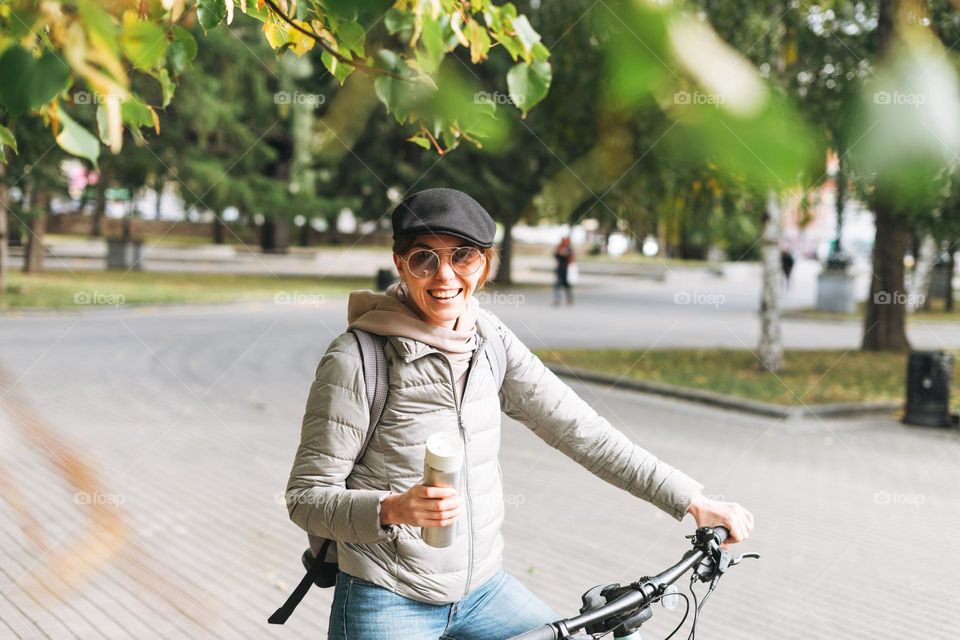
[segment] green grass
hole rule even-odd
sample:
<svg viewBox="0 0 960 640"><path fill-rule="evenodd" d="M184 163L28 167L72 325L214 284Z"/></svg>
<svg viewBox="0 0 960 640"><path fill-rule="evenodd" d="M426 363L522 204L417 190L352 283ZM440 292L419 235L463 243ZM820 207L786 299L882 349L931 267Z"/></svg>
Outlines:
<svg viewBox="0 0 960 640"><path fill-rule="evenodd" d="M137 239L141 240L148 246L152 245L161 246L195 246L212 244L212 240L206 237L181 234L138 234ZM65 234L55 234L47 233L44 237L45 244L67 244L85 242L92 239L85 235ZM226 232L228 244L237 240L230 234Z"/></svg>
<svg viewBox="0 0 960 640"><path fill-rule="evenodd" d="M820 311L814 308L790 310L783 313L784 318L832 321L854 321L863 322L865 311L865 303L861 302L856 304L856 310L851 313L839 313ZM930 310L919 310L907 314L907 322L955 322L960 321L960 304L951 312L945 311L943 300L936 299L931 301Z"/></svg>
<svg viewBox="0 0 960 640"><path fill-rule="evenodd" d="M117 304L178 303L197 303L268 300L279 294L286 294L287 299L308 302L320 299L303 297L341 295L360 288L374 288L373 278L353 278L331 277L317 278L252 275L142 272L132 271L124 275L122 271L92 272L48 272L30 275L14 271L10 273L7 291L0 293L0 310L22 308L84 308L92 305L75 303L75 295L110 306Z"/></svg>
<svg viewBox="0 0 960 640"><path fill-rule="evenodd" d="M608 374L695 388L733 396L790 406L801 400L805 404L844 402L899 402L905 399L906 354L834 350L790 350L786 352L786 370L776 376L759 372L757 356L746 350L700 349L643 350L541 350L536 352L544 361L563 363L571 367L591 370ZM955 375L951 392L952 399L960 399L960 382Z"/></svg>

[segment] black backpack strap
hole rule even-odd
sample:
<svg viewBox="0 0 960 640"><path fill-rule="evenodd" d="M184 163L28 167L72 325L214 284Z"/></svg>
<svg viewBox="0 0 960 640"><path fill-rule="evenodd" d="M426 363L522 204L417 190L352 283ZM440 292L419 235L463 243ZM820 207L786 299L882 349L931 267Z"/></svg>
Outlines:
<svg viewBox="0 0 960 640"><path fill-rule="evenodd" d="M317 555L312 561L305 575L283 605L268 618L268 623L280 625L284 624L302 600L316 579L323 572L324 559L331 540L326 540ZM304 554L312 554L308 548Z"/></svg>

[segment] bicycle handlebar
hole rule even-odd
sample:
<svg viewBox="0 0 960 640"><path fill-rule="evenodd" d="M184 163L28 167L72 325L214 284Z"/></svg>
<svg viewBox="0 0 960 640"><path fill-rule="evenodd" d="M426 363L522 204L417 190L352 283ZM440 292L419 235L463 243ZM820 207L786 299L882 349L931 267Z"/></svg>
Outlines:
<svg viewBox="0 0 960 640"><path fill-rule="evenodd" d="M596 622L604 620L621 613L635 610L650 604L657 596L662 594L662 589L677 581L682 575L702 561L707 552L704 547L686 552L679 562L657 575L642 582L622 587L623 595L605 605L572 618L556 621L514 637L510 640L555 640L568 637L572 634ZM729 532L724 526L713 527L714 536L718 544L722 544L729 536Z"/></svg>

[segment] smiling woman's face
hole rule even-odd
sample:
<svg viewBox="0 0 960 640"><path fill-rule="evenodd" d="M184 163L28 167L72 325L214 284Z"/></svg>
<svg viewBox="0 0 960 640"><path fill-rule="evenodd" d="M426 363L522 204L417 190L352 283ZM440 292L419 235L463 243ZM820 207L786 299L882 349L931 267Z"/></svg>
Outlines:
<svg viewBox="0 0 960 640"><path fill-rule="evenodd" d="M470 246L468 242L455 236L443 235L422 235L417 237L413 245L402 257L394 254L394 261L402 280L406 283L407 293L425 322L447 328L453 328L457 320L465 310L467 301L474 292L485 271L485 257L481 257L481 264L473 274L465 276L455 272L451 265L450 248ZM438 249L441 256L440 266L432 276L417 278L411 273L405 260L417 249Z"/></svg>

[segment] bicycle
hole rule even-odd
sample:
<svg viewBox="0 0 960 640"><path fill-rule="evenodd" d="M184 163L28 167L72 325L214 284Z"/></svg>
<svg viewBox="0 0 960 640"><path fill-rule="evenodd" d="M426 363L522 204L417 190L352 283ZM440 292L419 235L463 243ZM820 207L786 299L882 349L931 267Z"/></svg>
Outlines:
<svg viewBox="0 0 960 640"><path fill-rule="evenodd" d="M644 577L630 584L622 586L618 583L593 587L582 595L581 615L552 622L514 637L509 640L565 640L583 629L595 639L612 632L615 640L640 640L639 628L653 616L651 605L659 600L668 609L678 609L680 597L686 601L686 609L682 620L665 640L672 638L682 627L690 613L690 599L674 585L688 570L693 569L690 579L690 592L694 600L693 606L694 618L687 640L694 640L700 612L719 580L729 568L748 558L760 558L759 554L747 553L735 556L721 546L730 533L723 527L699 527L695 533L686 537L692 541L693 549L686 552L678 563L653 577ZM697 580L711 583L706 593L700 601L693 588Z"/></svg>

